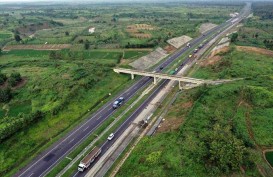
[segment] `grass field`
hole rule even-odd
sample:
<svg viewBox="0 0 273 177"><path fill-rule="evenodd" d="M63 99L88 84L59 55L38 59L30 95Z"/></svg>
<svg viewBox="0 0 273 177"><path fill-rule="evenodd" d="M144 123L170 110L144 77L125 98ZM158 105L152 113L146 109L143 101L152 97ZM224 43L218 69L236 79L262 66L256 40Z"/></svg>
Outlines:
<svg viewBox="0 0 273 177"><path fill-rule="evenodd" d="M216 176L220 175L233 176L260 176L259 172L255 164L259 165L259 168L263 170L263 175L270 176L272 172L265 162L259 152L255 149L255 145L272 147L273 137L271 132L273 123L271 121L273 107L272 100L272 65L273 57L270 57L257 54L241 52L232 49L215 65L207 67L202 67L193 74L192 77L203 78L236 78L240 77L249 79L228 84L215 86L203 87L184 92L178 97L165 118L165 122L176 120L181 123L179 129L165 132L159 129L157 134L152 137L144 137L136 147L119 172L117 176L180 176ZM241 152L237 149L241 149L243 153L241 161L233 155L227 155L231 150L235 154ZM231 147L227 148L222 148L229 146L230 140L224 140L231 138L233 142L238 143L236 150ZM230 165L233 161L239 162L233 169ZM223 143L227 146L217 147L215 143L219 144ZM243 167L244 173L240 171L239 167ZM165 127L163 122L161 127ZM224 159L228 159L226 164ZM215 155L213 151L217 152Z"/></svg>
<svg viewBox="0 0 273 177"><path fill-rule="evenodd" d="M19 31L24 43L29 44L64 44L68 43L77 44L88 41L93 48L105 48L118 47L138 48L138 46L145 47L154 47L160 45L165 45L167 39L183 35L188 35L192 37L199 35L198 29L201 24L209 22L220 24L229 18L229 13L239 11L243 4L239 3L228 4L222 4L212 3L208 5L200 3L192 4L183 3L153 4L149 4L143 5L138 3L133 6L129 4L111 6L107 5L92 5L80 6L75 10L71 10L62 6L56 5L53 11L45 5L41 10L39 7L32 7L33 11L19 9L15 10L9 7L2 6L3 13L8 15L0 17L5 22L3 27L7 32L12 34L15 29ZM127 26L137 24L145 24L153 26L155 30L147 30L143 29L139 31L140 36L146 33L152 36L149 38L141 38L135 37L126 31ZM91 34L87 31L90 26L95 27L95 33ZM17 42L12 41L8 43L16 46ZM3 37L9 37L3 34ZM2 38L0 32L0 39Z"/></svg>
<svg viewBox="0 0 273 177"><path fill-rule="evenodd" d="M109 93L115 93L125 87L130 77L125 75L120 75L112 71L112 67L128 67L128 63L148 53L152 49L158 46L164 46L167 39L178 36L187 35L194 37L199 35L199 26L203 23L211 22L219 24L229 18L229 13L239 11L243 3L234 3L229 5L213 3L209 4L197 3L193 5L185 3L139 4L125 4L120 5L88 4L75 7L57 4L53 6L30 6L26 5L24 9L16 8L6 5L0 7L1 13L0 18L1 22L0 41L1 48L4 45L44 44L71 44L71 48L57 51L17 50L1 52L0 58L1 72L9 77L12 73L19 72L24 79L24 83L19 87L12 88L12 97L10 101L0 104L0 132L1 136L0 153L0 176L10 176L20 165L22 166L40 151L53 142L78 123L84 119L83 115L96 110L102 101L109 99ZM126 30L127 25L144 24L153 26L154 30L140 29L139 33L143 34L149 32L151 38L142 39L130 35ZM16 33L23 39L19 43L14 40ZM96 27L95 32L91 34L87 31L91 27ZM85 44L90 44L89 49L84 49ZM123 48L137 48L133 50ZM151 162L154 155L152 153ZM138 48L147 48L145 50Z"/></svg>
<svg viewBox="0 0 273 177"><path fill-rule="evenodd" d="M253 17L248 18L244 23L244 26L239 29L238 34L238 39L236 42L236 44L240 45L255 46L269 49L273 50L273 30L272 13L271 15L273 8L273 2L268 2L270 3L254 3L253 6Z"/></svg>
<svg viewBox="0 0 273 177"><path fill-rule="evenodd" d="M4 125L7 117L15 118L23 114L27 115L39 110L46 113L45 118L34 123L17 132L8 139L1 143L0 148L0 161L6 163L0 167L0 174L3 174L11 168L31 157L28 155L36 152L51 139L57 136L64 131L83 119L83 115L89 111L93 111L100 102L107 98L109 93L116 92L125 86L130 77L125 75L121 75L113 72L112 68L118 65L123 53L130 61L147 54L147 50L107 50L103 49L99 50L86 50L82 51L65 49L60 51L55 51L62 57L59 59L50 59L50 51L26 50L14 50L2 53L0 57L1 72L9 76L14 71L19 72L26 81L25 85L12 91L13 97L11 101L7 103L1 103L0 116L0 125ZM20 151L16 150L20 147Z"/></svg>

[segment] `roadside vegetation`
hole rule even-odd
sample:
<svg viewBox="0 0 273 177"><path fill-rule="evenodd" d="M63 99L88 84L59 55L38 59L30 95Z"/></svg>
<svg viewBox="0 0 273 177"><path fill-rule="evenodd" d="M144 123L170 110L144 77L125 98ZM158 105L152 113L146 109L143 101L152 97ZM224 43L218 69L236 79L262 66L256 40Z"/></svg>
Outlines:
<svg viewBox="0 0 273 177"><path fill-rule="evenodd" d="M251 53L239 52L234 48L227 52L217 64L211 66L199 68L191 77L204 78L246 78L245 80L223 85L202 87L187 91L181 94L170 109L166 117L166 122L176 120L182 124L178 129L170 131L163 131L159 128L158 133L152 137L145 137L135 149L118 174L118 176L133 176L137 175L144 176L211 176L228 175L239 176L243 175L250 176L260 176L259 170L266 176L272 176L272 171L265 161L262 156L262 150L272 147L273 137L271 132L273 123L271 119L273 107L272 79L272 57ZM162 125L164 128L165 121Z"/></svg>
<svg viewBox="0 0 273 177"><path fill-rule="evenodd" d="M242 3L224 4L220 3L202 4L173 3L169 4L137 4L133 6L129 4L117 5L80 5L74 8L65 8L61 5L53 5L40 7L27 5L22 8L18 5L12 8L8 5L1 5L0 24L0 150L0 176L9 176L23 166L41 151L58 139L98 108L104 103L125 87L130 78L129 76L114 73L112 69L119 66L127 67L130 62L148 53L158 46L165 46L167 39L183 35L194 37L199 36L199 28L202 23L210 23L220 24L229 18L229 13L238 11L243 5ZM87 32L91 27L95 27L95 33Z"/></svg>
<svg viewBox="0 0 273 177"><path fill-rule="evenodd" d="M273 20L272 22L273 16L272 12L273 10L273 2L261 3L255 2L257 3L253 3L253 16L246 19L244 23L243 22L243 27L240 28L238 32L238 39L236 42L237 45L242 45L259 47L268 49L273 50Z"/></svg>
<svg viewBox="0 0 273 177"><path fill-rule="evenodd" d="M135 148L119 172L117 176L204 176L272 176L272 159L273 137L272 131L273 125L272 118L273 109L272 74L273 68L272 64L273 58L272 51L272 3L254 3L253 8L254 16L247 19L237 33L231 35L232 46L227 50L218 54L219 60L206 65L197 65L195 69L191 73L191 77L207 79L223 79L244 78L244 80L217 86L205 86L182 92L171 107L155 135L151 137L144 137ZM254 46L258 48L247 48L235 45Z"/></svg>
<svg viewBox="0 0 273 177"><path fill-rule="evenodd" d="M37 151L42 146L77 122L81 121L87 112L95 110L100 103L108 98L110 93L114 93L123 88L130 78L129 76L116 74L111 69L118 65L122 51L93 51L77 52L64 50L54 52L46 51L18 50L20 51L3 52L1 56L1 70L0 79L2 83L0 86L0 99L1 103L0 116L0 139L1 143L0 148L0 161L4 162L0 169L2 175L15 165L19 165L23 161L28 158L30 154ZM127 50L127 56L136 56L136 51L131 54ZM50 58L53 54L59 57ZM138 53L141 57L142 52Z"/></svg>

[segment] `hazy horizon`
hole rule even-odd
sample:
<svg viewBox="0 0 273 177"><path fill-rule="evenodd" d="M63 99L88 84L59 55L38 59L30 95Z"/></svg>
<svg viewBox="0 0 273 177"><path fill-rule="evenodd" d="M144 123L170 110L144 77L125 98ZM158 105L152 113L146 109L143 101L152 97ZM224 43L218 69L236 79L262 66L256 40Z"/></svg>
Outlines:
<svg viewBox="0 0 273 177"><path fill-rule="evenodd" d="M40 2L53 2L60 3L64 2L79 3L83 2L84 3L89 3L87 2L94 3L103 3L128 2L169 2L190 1L219 1L228 2L225 0L80 0L75 2L74 0L0 0L0 3L6 3L4 4L15 3L21 3ZM247 0L250 1L273 1L273 0ZM227 0L230 1L248 1L246 0Z"/></svg>

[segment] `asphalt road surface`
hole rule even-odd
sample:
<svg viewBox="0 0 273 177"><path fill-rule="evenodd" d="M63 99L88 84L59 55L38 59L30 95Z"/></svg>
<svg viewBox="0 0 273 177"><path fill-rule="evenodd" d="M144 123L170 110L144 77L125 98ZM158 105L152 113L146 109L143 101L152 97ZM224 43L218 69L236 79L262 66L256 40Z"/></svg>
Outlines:
<svg viewBox="0 0 273 177"><path fill-rule="evenodd" d="M108 118L116 111L112 107L113 101L121 96L125 98L125 102L135 95L136 92L140 89L153 81L153 79L148 77L142 77L130 87L119 94L112 100L108 102L103 106L95 113L91 115L88 119L75 128L63 138L58 141L52 145L45 151L39 155L28 165L22 169L17 173L13 176L20 177L38 177L43 176L47 173L62 159L74 149L82 142L102 124ZM169 81L167 80L163 82L157 88L141 105L117 130L115 133L115 138L111 141L106 141L102 146L102 154L104 154L114 141L128 126L134 119L146 106L152 99ZM189 48L185 47L180 49L169 57L161 64L154 70L157 72L161 72L160 68L168 66L172 62L186 52ZM206 33L191 41L191 45L194 45L204 40L206 36L210 35L214 33L217 34L218 30L222 29L222 27L230 26L232 24L231 20L230 20L214 28ZM190 60L188 59L181 64L180 69ZM77 176L84 176L85 172L83 173L77 173Z"/></svg>
<svg viewBox="0 0 273 177"><path fill-rule="evenodd" d="M114 132L115 136L111 141L106 140L101 146L102 151L99 157L90 165L89 169L93 167L93 166L106 151L113 145L115 141L129 126L134 120L150 102L159 92L162 89L168 84L170 80L164 80L150 95L135 111L135 112L132 113L121 126L117 128L118 129ZM73 176L74 177L83 177L87 174L88 170L87 170L83 172L78 172L75 168L75 172ZM177 72L183 68L186 64L190 62L190 60L192 59L188 58L184 61L183 61L176 72ZM233 23L227 23L228 26L232 24ZM250 11L245 11L243 15L246 13ZM206 45L208 41L205 43L202 44ZM216 36L217 34L213 35ZM231 20L228 21L231 22ZM223 26L225 26L224 23Z"/></svg>

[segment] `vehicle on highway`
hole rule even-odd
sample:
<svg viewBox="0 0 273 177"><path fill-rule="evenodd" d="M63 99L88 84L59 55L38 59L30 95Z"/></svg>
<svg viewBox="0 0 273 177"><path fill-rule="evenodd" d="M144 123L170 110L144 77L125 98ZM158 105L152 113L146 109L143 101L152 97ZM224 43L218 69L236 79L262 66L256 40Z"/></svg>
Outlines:
<svg viewBox="0 0 273 177"><path fill-rule="evenodd" d="M200 44L198 48L201 49L203 46L203 44Z"/></svg>
<svg viewBox="0 0 273 177"><path fill-rule="evenodd" d="M190 54L189 57L190 58L193 56Z"/></svg>
<svg viewBox="0 0 273 177"><path fill-rule="evenodd" d="M161 70L165 67L161 66L160 69Z"/></svg>
<svg viewBox="0 0 273 177"><path fill-rule="evenodd" d="M192 47L190 45L192 44L188 43L187 42L187 47L191 48L189 47Z"/></svg>
<svg viewBox="0 0 273 177"><path fill-rule="evenodd" d="M101 152L101 148L97 147L95 147L83 158L78 166L78 171L82 172L89 167L92 162L99 156Z"/></svg>
<svg viewBox="0 0 273 177"><path fill-rule="evenodd" d="M198 51L198 49L196 49L195 48L194 53L197 53Z"/></svg>
<svg viewBox="0 0 273 177"><path fill-rule="evenodd" d="M114 138L114 133L111 133L108 137L107 139L110 141Z"/></svg>
<svg viewBox="0 0 273 177"><path fill-rule="evenodd" d="M115 109L122 105L124 101L124 97L121 97L117 99L113 104L113 108Z"/></svg>

